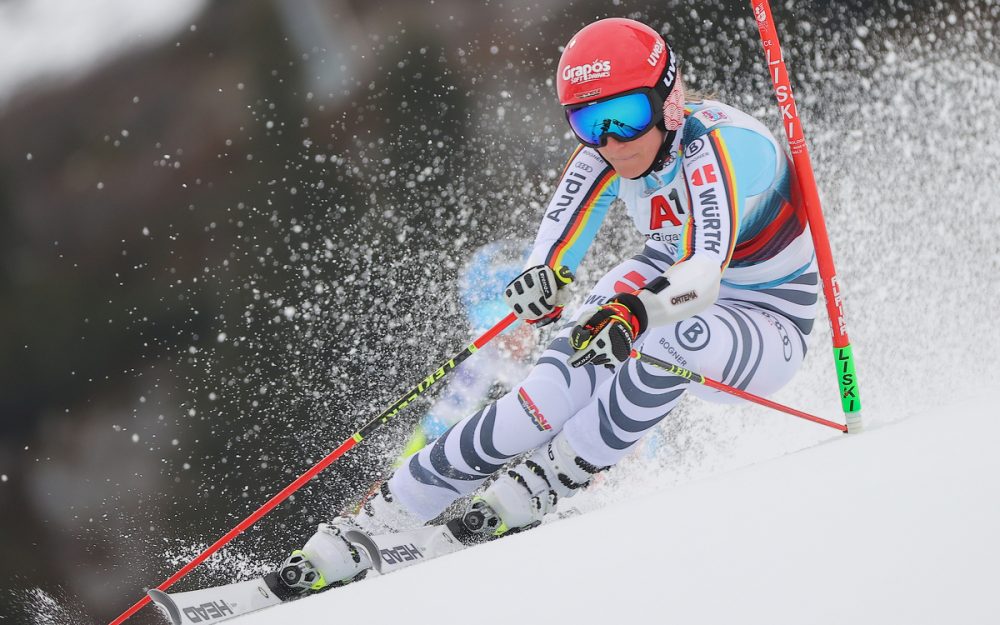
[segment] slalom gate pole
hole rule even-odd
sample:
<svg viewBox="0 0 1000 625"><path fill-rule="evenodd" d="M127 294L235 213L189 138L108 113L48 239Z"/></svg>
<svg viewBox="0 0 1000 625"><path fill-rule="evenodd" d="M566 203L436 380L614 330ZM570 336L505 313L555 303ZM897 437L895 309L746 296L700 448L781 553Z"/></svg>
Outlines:
<svg viewBox="0 0 1000 625"><path fill-rule="evenodd" d="M336 460L393 417L461 363L510 326L516 319L516 315L512 312L476 340L418 383L378 416L365 425L324 458L286 487L156 588L164 592L171 586L290 496ZM151 600L147 594L113 621L109 625L120 625Z"/></svg>
<svg viewBox="0 0 1000 625"><path fill-rule="evenodd" d="M848 337L840 284L837 277L828 235L809 154L780 45L776 27L768 0L750 0L763 45L768 71L772 80L783 123L814 244L828 314L832 329L833 354L840 388L840 395L848 429L850 433L860 432L863 428L861 405L852 347Z"/></svg>
<svg viewBox="0 0 1000 625"><path fill-rule="evenodd" d="M631 356L639 361L648 363L691 381L779 411L844 432L849 431L847 426L812 415L753 394L716 381L672 363L667 362L633 349Z"/></svg>

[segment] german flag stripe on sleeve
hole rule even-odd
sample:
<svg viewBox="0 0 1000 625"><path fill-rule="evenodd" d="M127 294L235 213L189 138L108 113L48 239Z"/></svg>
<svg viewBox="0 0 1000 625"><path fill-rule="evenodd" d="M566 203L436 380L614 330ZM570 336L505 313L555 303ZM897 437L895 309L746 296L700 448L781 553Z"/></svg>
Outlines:
<svg viewBox="0 0 1000 625"><path fill-rule="evenodd" d="M607 190L618 176L610 167L601 174L585 195L577 211L573 214L566 227L560 235L555 245L546 258L546 265L555 268L565 264L564 259L569 252L587 230L595 203Z"/></svg>
<svg viewBox="0 0 1000 625"><path fill-rule="evenodd" d="M726 255L721 267L724 268L729 264L735 248L739 226L739 198L735 170L727 145L719 132L710 132L708 137L717 157L721 171L719 173L725 188L728 206L730 230L730 239L726 248Z"/></svg>
<svg viewBox="0 0 1000 625"><path fill-rule="evenodd" d="M695 235L697 228L693 207L682 230L682 238L679 245L678 263L684 261L691 257L695 248ZM691 190L690 185L690 181L685 181L685 186L688 198L688 206L694 207L693 201L694 195Z"/></svg>
<svg viewBox="0 0 1000 625"><path fill-rule="evenodd" d="M565 176L570 167L570 166L585 146L581 143L574 151L569 159L568 159L564 168L560 175L559 180L562 180Z"/></svg>

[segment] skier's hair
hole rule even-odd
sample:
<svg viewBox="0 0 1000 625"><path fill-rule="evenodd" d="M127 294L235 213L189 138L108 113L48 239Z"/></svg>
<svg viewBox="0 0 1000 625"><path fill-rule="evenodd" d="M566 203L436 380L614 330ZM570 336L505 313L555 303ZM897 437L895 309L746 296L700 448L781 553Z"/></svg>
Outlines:
<svg viewBox="0 0 1000 625"><path fill-rule="evenodd" d="M695 102L705 100L714 100L718 99L718 94L713 91L706 91L698 89L685 88L685 102Z"/></svg>

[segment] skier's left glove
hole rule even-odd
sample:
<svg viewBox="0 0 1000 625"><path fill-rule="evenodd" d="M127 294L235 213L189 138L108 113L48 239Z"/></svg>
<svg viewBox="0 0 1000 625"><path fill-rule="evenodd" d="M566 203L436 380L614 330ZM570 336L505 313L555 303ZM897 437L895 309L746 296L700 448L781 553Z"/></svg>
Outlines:
<svg viewBox="0 0 1000 625"><path fill-rule="evenodd" d="M644 305L635 293L619 293L583 320L571 331L570 344L576 352L569 360L569 364L574 367L580 367L586 365L603 365L612 370L629 358L634 340L638 338L647 325L647 317Z"/></svg>
<svg viewBox="0 0 1000 625"><path fill-rule="evenodd" d="M568 287L575 277L567 266L560 266L557 271L545 265L537 265L527 269L505 287L503 297L508 306L513 309L517 318L528 323L541 327L557 321L560 317L564 307L571 297Z"/></svg>

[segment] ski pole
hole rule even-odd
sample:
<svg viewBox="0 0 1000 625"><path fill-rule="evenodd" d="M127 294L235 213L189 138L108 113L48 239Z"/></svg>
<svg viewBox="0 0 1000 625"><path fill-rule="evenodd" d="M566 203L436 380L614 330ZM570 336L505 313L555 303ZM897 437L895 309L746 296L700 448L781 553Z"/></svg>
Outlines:
<svg viewBox="0 0 1000 625"><path fill-rule="evenodd" d="M847 426L812 415L708 378L672 363L667 362L633 349L630 355L638 361L647 362L671 373L689 380L709 387L776 410L844 432L848 431Z"/></svg>
<svg viewBox="0 0 1000 625"><path fill-rule="evenodd" d="M848 338L840 284L837 277L830 244L809 154L772 14L768 0L750 0L763 45L768 71L772 80L783 123L814 244L828 314L832 329L834 357L843 409L849 433L860 432L863 428L861 405L852 347Z"/></svg>
<svg viewBox="0 0 1000 625"><path fill-rule="evenodd" d="M324 458L286 487L156 588L165 591L197 566L248 528L331 464L398 413L475 352L481 348L511 325L516 319L516 315L511 313L432 373L423 379L379 415L365 425ZM120 625L151 600L147 594L113 621L109 625Z"/></svg>

